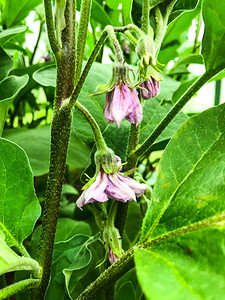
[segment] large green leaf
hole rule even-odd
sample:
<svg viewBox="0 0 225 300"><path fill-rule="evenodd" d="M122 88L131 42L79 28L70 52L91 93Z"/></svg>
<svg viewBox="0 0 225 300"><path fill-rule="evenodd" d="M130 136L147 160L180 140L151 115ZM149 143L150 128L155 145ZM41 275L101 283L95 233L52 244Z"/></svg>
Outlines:
<svg viewBox="0 0 225 300"><path fill-rule="evenodd" d="M110 8L114 10L118 10L119 5L121 4L122 5L121 12L122 10L123 21L124 25L130 24L131 22L131 16L132 0L116 0L112 1L110 0L106 0L106 5L110 7Z"/></svg>
<svg viewBox="0 0 225 300"><path fill-rule="evenodd" d="M175 300L173 299L182 300L215 300L224 299L225 291L225 270L223 267L225 258L224 253L224 230L212 228L194 232L166 240L152 247L148 250L138 249L135 250L135 263L138 279L147 299L156 300Z"/></svg>
<svg viewBox="0 0 225 300"><path fill-rule="evenodd" d="M225 204L224 200L225 196L225 170L224 166L225 156L225 124L224 120L225 108L225 104L205 111L198 115L191 118L184 123L168 144L164 152L159 165L158 174L153 193L153 199L146 214L143 224L143 238L148 235L157 236L184 226L207 218L221 212L225 209Z"/></svg>
<svg viewBox="0 0 225 300"><path fill-rule="evenodd" d="M0 141L0 193L1 197L0 202L0 230L2 230L5 235L8 246L16 246L20 248L24 239L31 234L35 223L40 214L41 209L33 187L33 178L31 168L25 153L19 146L11 142L1 138Z"/></svg>
<svg viewBox="0 0 225 300"><path fill-rule="evenodd" d="M16 143L24 149L28 156L30 161L34 176L39 176L48 173L49 165L50 141L50 126L44 126L39 128L33 129L16 129L6 130L3 132L3 136L8 139ZM83 142L79 140L75 134L71 133L68 153L67 164L68 164L76 168L85 168L89 165L90 161L90 149Z"/></svg>
<svg viewBox="0 0 225 300"><path fill-rule="evenodd" d="M47 299L51 300L52 299L66 299L65 294L67 289L68 293L70 289L70 280L72 276L73 282L72 281L73 286L77 285L79 280L88 272L92 257L91 251L88 248L90 243L91 243L98 239L98 236L92 237L80 234L79 234L66 241L56 243L54 249L53 255L52 270L51 280L47 295Z"/></svg>
<svg viewBox="0 0 225 300"><path fill-rule="evenodd" d="M14 76L10 76L0 83L0 136L1 136L5 121L8 111L9 108L16 96L23 87L27 84L28 80L28 75L25 75L20 77Z"/></svg>
<svg viewBox="0 0 225 300"><path fill-rule="evenodd" d="M33 1L27 0L20 0L19 2L16 0L11 0L5 2L2 18L3 22L7 28L19 24L29 13L32 10L38 5L42 3L42 0L31 0Z"/></svg>
<svg viewBox="0 0 225 300"><path fill-rule="evenodd" d="M30 258L28 258L22 257L15 253L6 243L4 234L0 230L0 250L1 248L0 257L0 276L5 273L10 272L21 270L29 270L34 272L38 275L40 272L40 268L38 263L34 260Z"/></svg>
<svg viewBox="0 0 225 300"><path fill-rule="evenodd" d="M8 56L4 50L0 47L0 82L7 77L8 74L13 67L14 64L12 59Z"/></svg>
<svg viewBox="0 0 225 300"><path fill-rule="evenodd" d="M221 69L225 67L225 60L224 56L225 50L225 20L224 16L225 6L225 2L218 0L210 1L212 0L204 0L203 5L203 17L205 25L205 30L203 38L202 47L202 54L204 58L206 68L209 72L209 70L217 68L221 66Z"/></svg>
<svg viewBox="0 0 225 300"><path fill-rule="evenodd" d="M27 29L27 27L23 25L22 25L20 26L19 26L3 30L0 33L0 44L1 46L11 39L12 38L19 34L23 32Z"/></svg>

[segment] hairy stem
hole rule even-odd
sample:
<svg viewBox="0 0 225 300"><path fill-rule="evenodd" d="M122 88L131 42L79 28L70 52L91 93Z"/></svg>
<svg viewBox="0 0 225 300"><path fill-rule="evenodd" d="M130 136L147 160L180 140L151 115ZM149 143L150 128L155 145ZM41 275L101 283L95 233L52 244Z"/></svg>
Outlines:
<svg viewBox="0 0 225 300"><path fill-rule="evenodd" d="M151 0L143 0L142 3L142 15L141 24L141 28L145 34L148 34L149 26L149 16L150 8L149 1Z"/></svg>
<svg viewBox="0 0 225 300"><path fill-rule="evenodd" d="M124 62L123 53L119 43L117 39L115 34L114 29L111 25L107 25L105 29L108 34L109 38L110 39L112 43L119 62L122 63Z"/></svg>
<svg viewBox="0 0 225 300"><path fill-rule="evenodd" d="M40 282L40 280L38 279L27 279L15 283L6 287L1 290L0 291L0 300L2 300L17 294L18 293L26 290L29 289L36 287Z"/></svg>
<svg viewBox="0 0 225 300"><path fill-rule="evenodd" d="M73 93L71 97L70 104L71 109L74 105L81 90L88 74L95 59L104 43L105 40L107 36L106 30L105 32L104 30L93 50L86 64L78 82Z"/></svg>
<svg viewBox="0 0 225 300"><path fill-rule="evenodd" d="M82 104L77 101L76 100L75 106L84 116L87 120L91 127L94 134L95 138L96 145L98 150L105 149L107 148L103 137L98 125L95 120L90 113Z"/></svg>
<svg viewBox="0 0 225 300"><path fill-rule="evenodd" d="M92 0L84 0L82 2L81 0L80 18L77 41L76 48L76 84L78 80L81 72L83 59L83 55L85 47L87 34L88 30L88 26L90 18L90 13Z"/></svg>
<svg viewBox="0 0 225 300"><path fill-rule="evenodd" d="M160 123L151 134L139 148L130 155L135 159L139 158L142 155L149 149L164 130L174 118L181 110L184 106L205 83L213 76L218 72L214 70L214 72L208 73L203 74L186 92L171 109L168 113L163 119Z"/></svg>
<svg viewBox="0 0 225 300"><path fill-rule="evenodd" d="M136 247L144 249L148 248L156 244L161 242L166 239L183 234L188 233L210 227L216 225L220 222L225 221L225 214L224 212L220 214L199 222L194 223L188 226L186 226L168 233L154 239L137 244L133 247L124 253L124 255L117 261L102 273L95 281L91 283L77 299L78 300L84 300L95 299L97 295L105 290L118 280L122 276L132 268L134 267L134 251Z"/></svg>
<svg viewBox="0 0 225 300"><path fill-rule="evenodd" d="M50 165L48 183L47 182L46 198L44 206L44 212L40 242L37 259L43 270L42 280L39 288L35 291L35 295L34 299L43 299L47 288L50 276L52 256L57 220L61 196L62 186L64 178L68 145L71 125L71 111L65 105L63 108L55 112L52 122L51 137L51 144Z"/></svg>
<svg viewBox="0 0 225 300"><path fill-rule="evenodd" d="M59 46L57 41L56 36L54 25L52 7L51 0L44 0L45 13L45 17L47 29L48 36L50 45L54 54L56 55L59 50Z"/></svg>

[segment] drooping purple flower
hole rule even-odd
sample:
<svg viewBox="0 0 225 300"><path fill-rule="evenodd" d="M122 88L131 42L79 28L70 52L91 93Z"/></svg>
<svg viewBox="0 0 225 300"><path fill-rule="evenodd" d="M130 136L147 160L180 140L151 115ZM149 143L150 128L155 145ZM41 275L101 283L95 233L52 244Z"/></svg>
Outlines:
<svg viewBox="0 0 225 300"><path fill-rule="evenodd" d="M136 201L136 197L140 196L140 195L144 194L147 189L147 185L145 184L139 183L133 179L128 176L124 176L121 172L117 172L110 174L105 173L102 168L101 168L97 175L95 181L87 188L83 192L79 198L76 203L79 208L83 207L82 206L95 201L104 202L108 200L108 198L123 202L132 201ZM121 161L119 157L117 157L117 165L121 165Z"/></svg>
<svg viewBox="0 0 225 300"><path fill-rule="evenodd" d="M114 263L118 260L118 256L114 254L110 247L108 249L108 257L109 261L112 265Z"/></svg>
<svg viewBox="0 0 225 300"><path fill-rule="evenodd" d="M107 122L111 123L115 122L119 127L123 119L126 118L129 122L137 125L141 122L142 118L142 108L139 100L137 91L133 88L129 88L126 84L120 83L111 91L106 93L106 100L104 110L104 115Z"/></svg>
<svg viewBox="0 0 225 300"><path fill-rule="evenodd" d="M141 94L142 98L146 100L152 98L156 97L159 94L160 90L160 82L155 80L153 77L150 77L150 79L140 84L142 85L139 85L145 89L141 89Z"/></svg>

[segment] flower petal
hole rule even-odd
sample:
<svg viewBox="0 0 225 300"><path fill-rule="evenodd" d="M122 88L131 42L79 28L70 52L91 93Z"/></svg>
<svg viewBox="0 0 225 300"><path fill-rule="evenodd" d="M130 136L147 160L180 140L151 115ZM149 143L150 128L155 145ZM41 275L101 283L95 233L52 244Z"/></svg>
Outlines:
<svg viewBox="0 0 225 300"><path fill-rule="evenodd" d="M142 183L140 183L133 179L128 176L123 176L119 174L118 175L121 181L130 187L134 192L137 197L141 196L143 194L147 191L147 185Z"/></svg>
<svg viewBox="0 0 225 300"><path fill-rule="evenodd" d="M106 173L99 171L98 175L97 175L96 179L91 186L84 190L80 197L78 199L76 203L77 206L81 209L82 206L95 201L102 202L104 202L108 200L107 194L106 194L105 190L107 186L108 182L108 179Z"/></svg>
<svg viewBox="0 0 225 300"><path fill-rule="evenodd" d="M131 96L132 94L131 101L131 108L132 108L129 113L126 117L127 120L131 123L137 124L135 125L137 126L142 120L142 109L138 96L138 92L134 89L132 89Z"/></svg>
<svg viewBox="0 0 225 300"><path fill-rule="evenodd" d="M134 191L126 184L122 181L120 179L119 174L115 173L112 175L108 175L108 184L106 190L106 194L111 198L118 201L125 202L133 200L136 201L136 199Z"/></svg>

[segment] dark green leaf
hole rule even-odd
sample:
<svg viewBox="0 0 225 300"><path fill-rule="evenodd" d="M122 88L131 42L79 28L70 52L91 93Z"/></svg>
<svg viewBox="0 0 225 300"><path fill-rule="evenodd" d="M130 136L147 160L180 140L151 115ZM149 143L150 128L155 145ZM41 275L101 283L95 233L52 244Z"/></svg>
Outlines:
<svg viewBox="0 0 225 300"><path fill-rule="evenodd" d="M205 0L203 3L203 17L205 24L205 32L203 37L202 48L202 54L204 58L206 69L209 71L216 68L221 68L221 71L225 66L225 60L224 56L225 50L225 20L224 16L225 6L225 2L218 0L210 1L212 0Z"/></svg>
<svg viewBox="0 0 225 300"><path fill-rule="evenodd" d="M0 214L0 228L5 235L8 246L12 246L14 245L20 248L24 239L31 234L35 223L40 214L40 206L34 191L32 172L26 154L20 147L13 143L4 139L0 139L0 193L1 197Z"/></svg>
<svg viewBox="0 0 225 300"><path fill-rule="evenodd" d="M123 300L127 299L131 300L135 300L137 299L136 297L134 288L132 282L128 281L129 282L124 283L120 288L116 295L115 300Z"/></svg>
<svg viewBox="0 0 225 300"><path fill-rule="evenodd" d="M0 82L4 79L6 78L10 71L13 67L14 64L12 59L8 56L4 50L0 47Z"/></svg>
<svg viewBox="0 0 225 300"><path fill-rule="evenodd" d="M1 46L12 38L19 34L23 32L27 29L27 27L23 25L19 26L3 30L0 33L0 44ZM8 2L10 2L9 0Z"/></svg>
<svg viewBox="0 0 225 300"><path fill-rule="evenodd" d="M153 192L153 199L146 214L143 224L143 237L150 235L157 236L195 222L203 220L220 212L225 209L225 184L224 186L225 172L224 164L225 158L225 154L224 150L225 144L225 125L224 120L225 104L205 111L198 115L191 118L185 122L171 140L167 146L160 161L156 183Z"/></svg>
<svg viewBox="0 0 225 300"><path fill-rule="evenodd" d="M212 228L194 232L170 239L164 241L152 247L148 250L138 249L135 250L135 262L138 279L147 299L156 300L161 299L172 300L176 299L211 300L223 299L225 294L225 269L222 267L225 259L224 252L224 230Z"/></svg>
<svg viewBox="0 0 225 300"><path fill-rule="evenodd" d="M34 176L39 176L48 173L49 165L50 138L50 126L44 126L39 128L33 129L22 129L4 130L4 137L18 144L24 149L28 156L33 170ZM90 162L89 155L90 157L90 149L72 133L71 134L67 162L70 165L76 168L83 168L87 167Z"/></svg>
<svg viewBox="0 0 225 300"><path fill-rule="evenodd" d="M50 285L48 291L47 297L49 300L54 299L64 299L66 291L66 286L68 288L70 283L70 279L73 274L73 285L76 285L81 278L88 272L90 263L92 258L92 254L88 248L89 244L95 241L99 236L91 237L79 234L68 240L63 242L59 242L55 244L53 255L52 272Z"/></svg>

